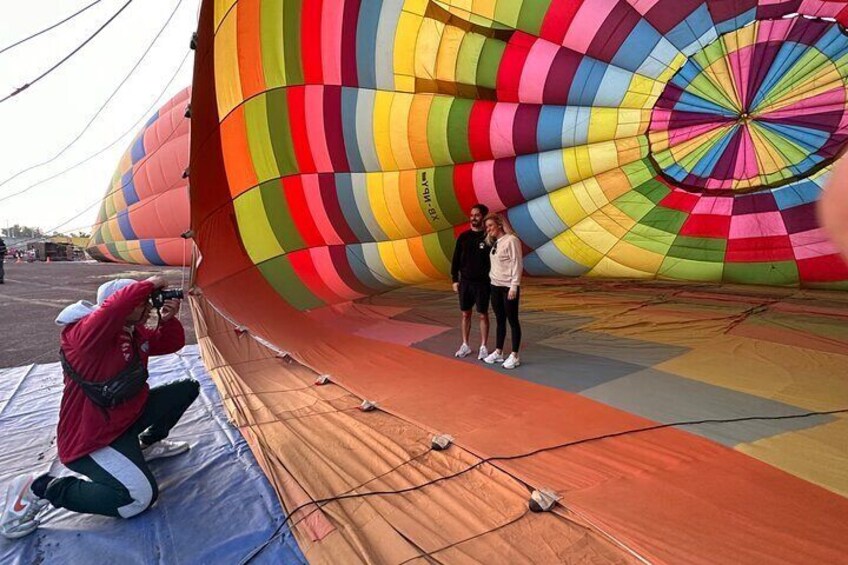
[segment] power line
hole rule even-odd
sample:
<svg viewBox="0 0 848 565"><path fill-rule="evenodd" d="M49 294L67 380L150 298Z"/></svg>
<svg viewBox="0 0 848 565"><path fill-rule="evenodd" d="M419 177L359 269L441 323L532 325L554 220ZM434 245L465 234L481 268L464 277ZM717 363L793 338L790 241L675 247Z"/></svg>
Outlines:
<svg viewBox="0 0 848 565"><path fill-rule="evenodd" d="M107 145L96 152L71 166L42 180L36 182L16 192L0 197L0 202L10 199L15 197L67 173L95 158L111 148L124 138L128 134L134 132L140 123L147 118L148 114L156 105L176 78L192 51L188 50L173 74L157 98L153 102L136 121L133 125Z"/></svg>
<svg viewBox="0 0 848 565"><path fill-rule="evenodd" d="M46 233L55 233L60 228L75 220L99 204L102 204L110 196L122 190L132 182L132 181L141 170L140 166L135 167L129 179L116 188L108 190L106 194L94 201L77 214L45 232ZM150 154L145 155L139 163L140 165L152 158L159 150L163 148L166 144L180 128L179 122ZM165 193L169 191L182 181L182 178L173 182L162 192L150 198L140 202L132 209L136 210L141 208L154 202ZM174 74L171 78L163 91L154 103L155 105L178 73L191 51L188 51ZM71 231L87 227L91 228L93 238L94 234L94 227L89 225L76 228L72 228ZM28 239L19 243L27 243L40 240L42 237ZM99 229L104 222L98 222L94 225ZM14 194L0 199L0 202L15 195ZM122 136L113 142L110 146L122 138ZM142 118L146 117L146 111Z"/></svg>
<svg viewBox="0 0 848 565"><path fill-rule="evenodd" d="M15 173L11 176L0 182L1 187L22 174L53 162L61 156L69 149L86 133L93 123L115 96L131 76L138 68L151 50L173 18L182 3L183 0L179 0L173 10L164 23L135 64L124 77L106 100L99 108L83 128L68 144L52 157L44 161L29 166Z"/></svg>
<svg viewBox="0 0 848 565"><path fill-rule="evenodd" d="M52 25L1 49L0 50L0 54L1 54L11 49L45 33L67 22L86 11L90 8L102 1L103 0L95 0L95 1L62 20Z"/></svg>
<svg viewBox="0 0 848 565"><path fill-rule="evenodd" d="M75 220L102 202L111 195L120 191L130 183L141 170L141 169L134 170L128 181L109 191L103 196L94 201L77 214L45 232L45 234L50 233L54 233L67 224ZM161 149L180 128L180 124L178 123L156 149L144 157L142 163L147 161ZM177 185L183 179L178 179L170 185L161 193L149 199L140 202L135 209L139 209L155 201L161 196ZM28 239L19 243L27 243L40 240L42 237ZM92 238L95 232L92 228ZM99 227L103 222L96 225ZM72 228L72 230L80 228Z"/></svg>
<svg viewBox="0 0 848 565"><path fill-rule="evenodd" d="M0 104L19 94L55 70L83 48L86 45L113 21L131 4L133 0L128 0L125 4L91 35L86 40L67 55L47 70L29 82L18 88L11 93L0 100Z"/></svg>
<svg viewBox="0 0 848 565"><path fill-rule="evenodd" d="M107 150L136 128L139 123L146 118L149 110L157 104L177 76L192 50L188 50L160 94L136 122L133 126L101 150L69 168L30 186L16 193L0 198L0 202L9 199L57 177L92 159ZM50 233L54 232L83 215L96 205L100 204L108 197L121 190L131 182L140 171L140 168L133 171L129 179L118 187L109 191L87 206L82 211L45 232ZM181 125L178 123L154 151L144 157L144 161L148 160L159 151L178 130ZM155 197L144 201L139 204L138 208L144 207L157 199L161 194ZM163 192L167 192L183 179L178 179ZM43 237L29 239L19 243L26 243L39 240Z"/></svg>

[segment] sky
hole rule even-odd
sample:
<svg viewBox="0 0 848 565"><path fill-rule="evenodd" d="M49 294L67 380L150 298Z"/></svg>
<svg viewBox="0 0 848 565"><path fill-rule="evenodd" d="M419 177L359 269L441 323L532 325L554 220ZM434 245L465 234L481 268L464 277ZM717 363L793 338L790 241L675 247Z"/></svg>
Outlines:
<svg viewBox="0 0 848 565"><path fill-rule="evenodd" d="M97 36L60 67L13 98L0 103L0 228L18 224L65 232L89 231L119 160L147 118L191 81L194 60L188 44L196 28L199 0L134 0ZM58 28L0 54L0 99L32 80L76 48L127 2L127 0L104 0ZM30 0L5 4L0 22L0 50L69 16L95 0ZM175 9L175 14L142 62L79 140L52 162L5 181L23 169L54 157L80 133L87 123L134 66ZM56 174L102 150L125 133L118 142L98 156L64 174L9 199L4 198ZM188 52L188 57L180 68L180 63ZM177 74L167 89L166 85Z"/></svg>

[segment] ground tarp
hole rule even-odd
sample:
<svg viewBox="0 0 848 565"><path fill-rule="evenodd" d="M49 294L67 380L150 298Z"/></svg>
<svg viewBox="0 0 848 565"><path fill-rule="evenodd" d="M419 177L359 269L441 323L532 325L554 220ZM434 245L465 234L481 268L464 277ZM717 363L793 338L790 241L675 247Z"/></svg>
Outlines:
<svg viewBox="0 0 848 565"><path fill-rule="evenodd" d="M201 394L172 433L172 437L192 442L190 453L173 459L154 461L151 466L161 488L160 498L150 510L130 520L76 514L51 508L44 514L42 525L32 536L12 541L0 537L0 563L237 563L268 542L252 563L301 563L305 561L283 522L284 514L276 495L238 431L228 423L218 393L198 355L197 346L188 346L177 354L150 359L151 385L189 376L201 382ZM0 452L0 488L4 489L13 476L29 471L47 471L56 458L55 431L62 388L61 369L57 363L0 369L0 437L4 443ZM69 472L56 462L54 469Z"/></svg>

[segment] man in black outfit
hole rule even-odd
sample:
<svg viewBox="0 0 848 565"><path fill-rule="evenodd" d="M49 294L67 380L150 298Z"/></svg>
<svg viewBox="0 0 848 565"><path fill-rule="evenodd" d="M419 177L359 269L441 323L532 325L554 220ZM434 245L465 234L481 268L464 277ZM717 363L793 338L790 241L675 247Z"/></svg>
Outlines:
<svg viewBox="0 0 848 565"><path fill-rule="evenodd" d="M487 344L489 328L488 312L490 296L490 283L489 279L490 263L489 249L485 241L486 237L483 222L489 209L483 204L476 204L470 211L470 229L458 236L452 260L451 272L454 292L458 293L460 307L462 314L462 344L454 356L462 359L472 353L469 342L471 328L472 308L476 307L479 317L481 340L478 356L481 360L488 356Z"/></svg>

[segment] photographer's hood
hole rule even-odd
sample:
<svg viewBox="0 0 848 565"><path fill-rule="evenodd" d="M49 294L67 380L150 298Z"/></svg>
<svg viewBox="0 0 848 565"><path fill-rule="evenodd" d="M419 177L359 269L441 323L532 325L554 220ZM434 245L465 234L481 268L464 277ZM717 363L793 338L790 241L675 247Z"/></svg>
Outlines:
<svg viewBox="0 0 848 565"><path fill-rule="evenodd" d="M57 325L68 325L77 322L95 311L101 305L113 294L119 290L137 282L131 279L116 279L103 284L98 288L97 295L97 304L93 304L89 301L85 300L79 301L63 309L57 317L55 321Z"/></svg>
<svg viewBox="0 0 848 565"><path fill-rule="evenodd" d="M74 323L82 319L92 313L97 309L97 305L85 300L81 300L63 309L55 320L56 324L64 326Z"/></svg>

